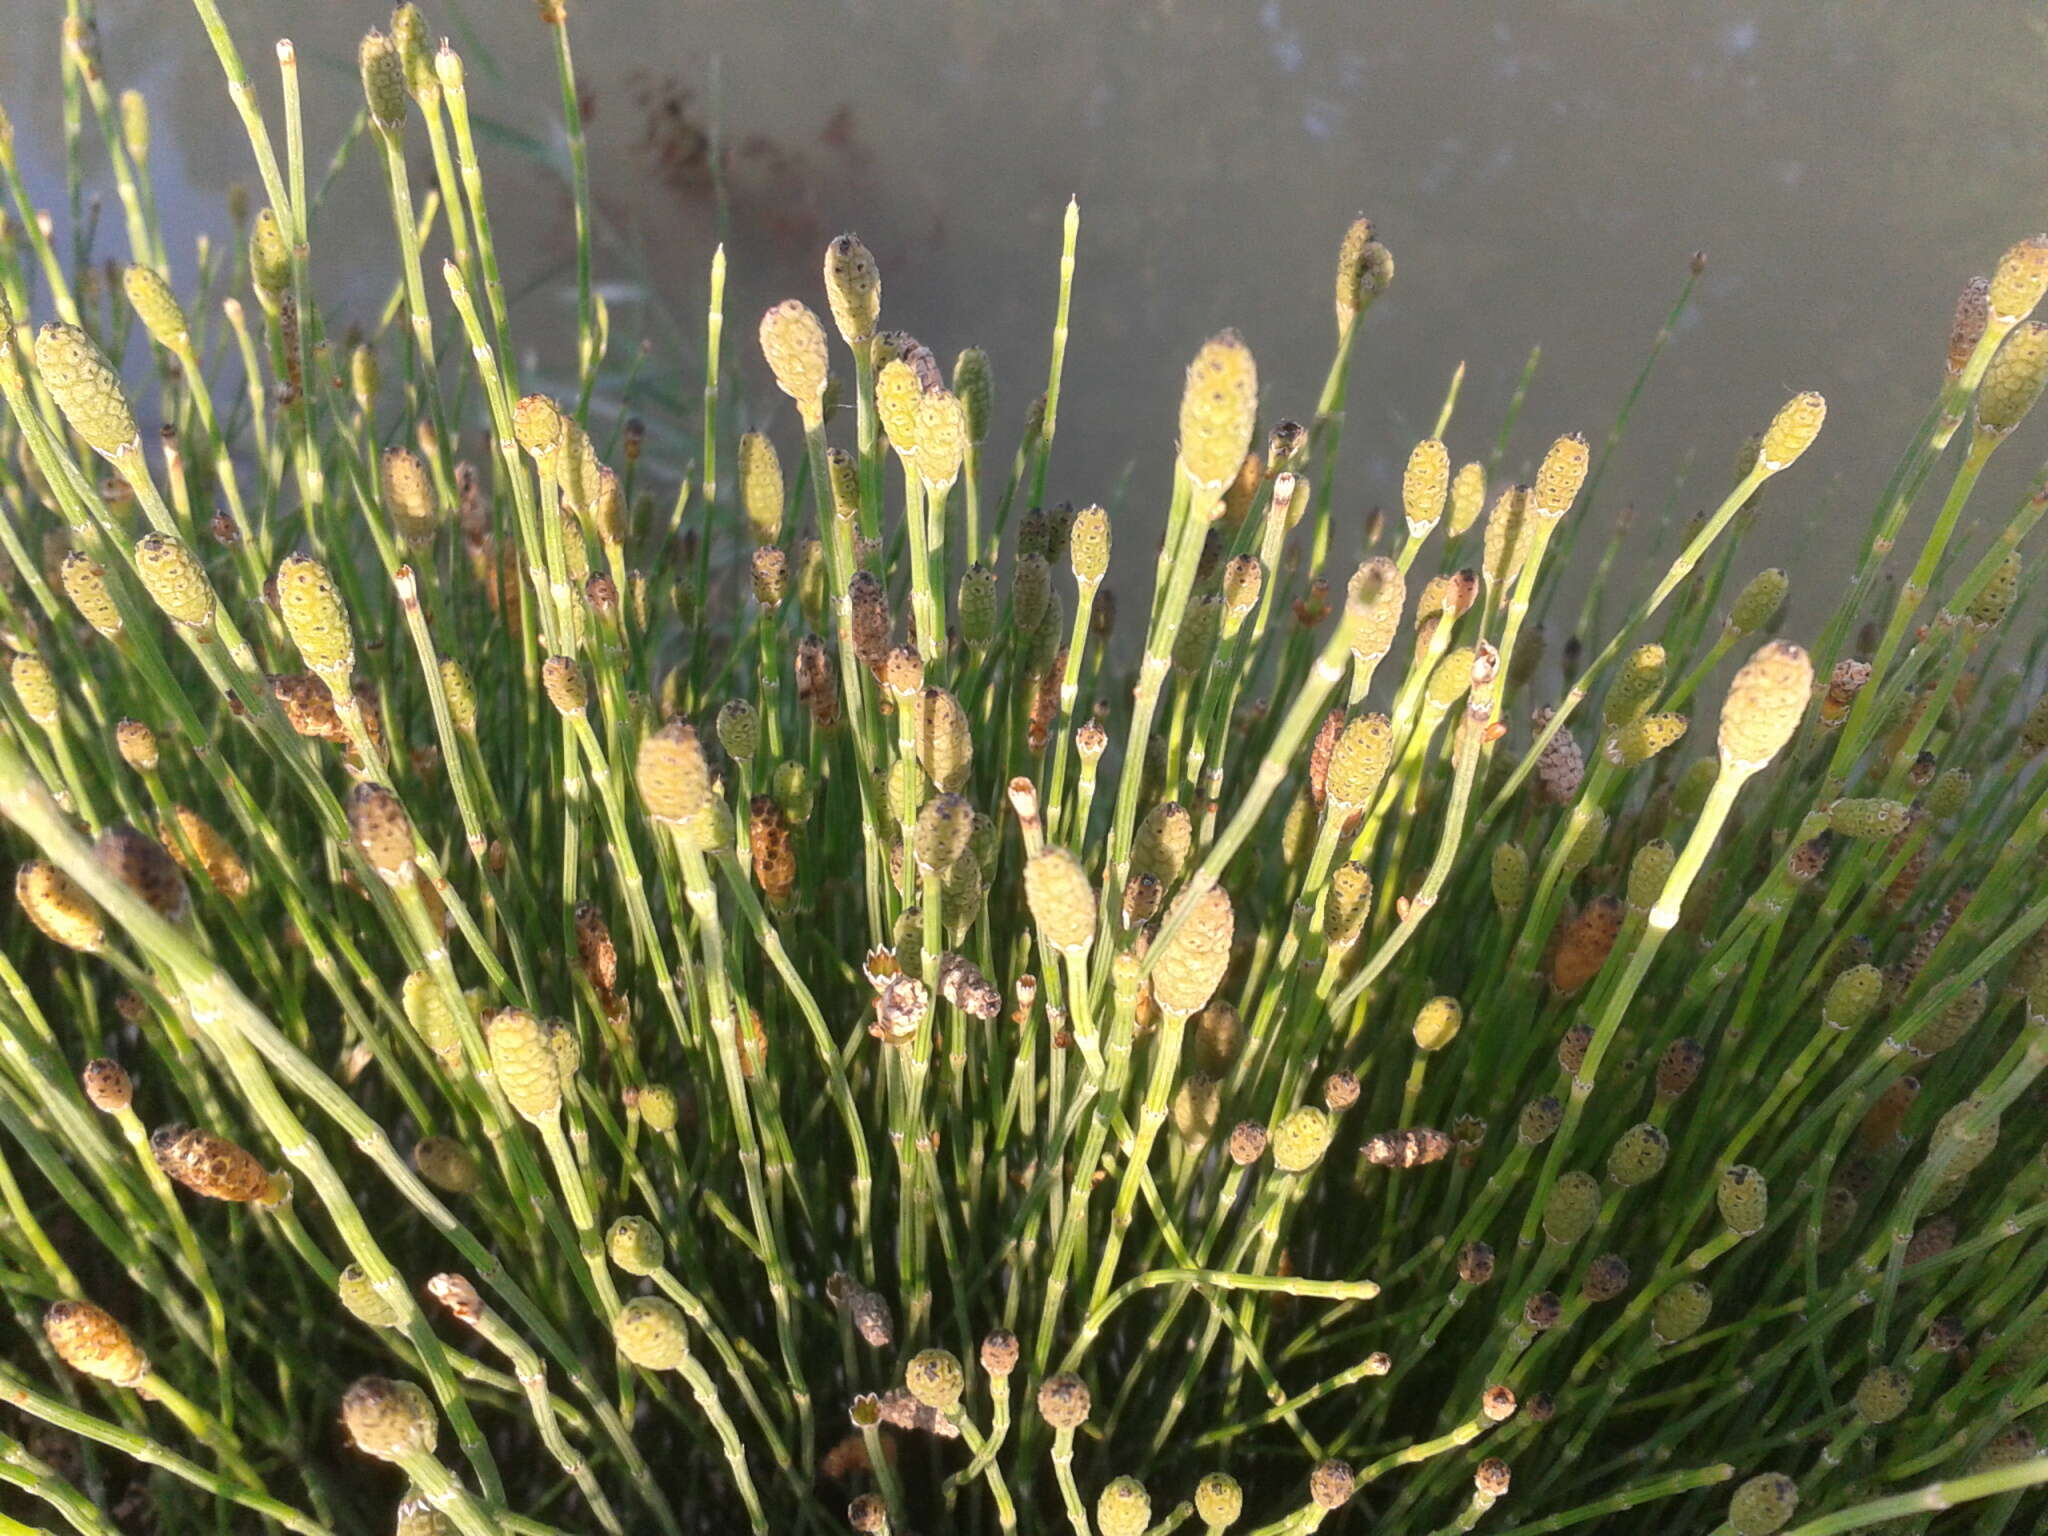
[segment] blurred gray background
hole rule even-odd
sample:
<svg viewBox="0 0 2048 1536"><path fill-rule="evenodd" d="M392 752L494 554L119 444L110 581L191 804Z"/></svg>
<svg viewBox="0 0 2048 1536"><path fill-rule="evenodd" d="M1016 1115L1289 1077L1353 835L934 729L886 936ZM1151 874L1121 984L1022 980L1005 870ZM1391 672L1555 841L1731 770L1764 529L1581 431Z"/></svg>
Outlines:
<svg viewBox="0 0 2048 1536"><path fill-rule="evenodd" d="M1530 345L1544 354L1507 467L1528 463L1559 430L1603 435L1699 248L1710 264L1612 470L1596 516L1635 504L1644 548L1659 521L1716 501L1739 443L1794 389L1822 389L1832 409L1820 451L1779 487L1736 572L1783 562L1795 575L1793 625L1830 607L1876 490L1936 386L1955 290L2017 237L2048 225L2048 6L1999 0L1526 0L1383 5L1331 0L570 0L602 228L599 258L621 357L644 338L652 347L638 405L678 464L694 431L708 253L724 237L732 264L727 330L738 367L766 386L751 336L761 307L792 293L821 309L817 254L831 232L858 229L884 267L886 323L911 329L946 359L971 342L994 354L998 413L991 460L1006 465L1023 403L1043 386L1063 205L1075 193L1084 212L1071 348L1051 492L1078 502L1126 495L1119 568L1136 573L1167 484L1180 368L1207 332L1235 324L1260 358L1267 418L1310 412L1332 348L1331 261L1344 223L1365 210L1399 261L1393 292L1372 313L1359 350L1338 497L1339 554L1354 552L1367 507L1397 504L1399 468L1461 359L1469 370L1449 439L1455 461L1485 455ZM574 297L558 100L548 38L528 0L435 0L426 10L468 59L473 106L488 128L486 176L528 365L541 377L566 373ZM226 229L225 188L256 176L197 17L181 0L101 0L97 11L110 81L143 89L155 113L158 186L187 285L193 237ZM275 38L299 45L316 178L359 105L353 42L386 11L354 0L223 0L276 123ZM386 294L396 264L377 169L361 144L330 190L313 232L316 281L337 319L367 318ZM0 86L36 196L62 210L56 0L7 0ZM1977 505L2001 518L2044 446L2034 430L2000 456ZM99 247L120 254L119 214L108 195ZM430 180L415 127L415 187Z"/></svg>

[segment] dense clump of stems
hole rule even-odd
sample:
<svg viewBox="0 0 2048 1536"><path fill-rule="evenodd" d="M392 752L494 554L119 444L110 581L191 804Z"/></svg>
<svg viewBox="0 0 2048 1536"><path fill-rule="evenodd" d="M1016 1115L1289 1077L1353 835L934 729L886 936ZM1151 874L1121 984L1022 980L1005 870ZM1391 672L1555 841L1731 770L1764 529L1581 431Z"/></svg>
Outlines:
<svg viewBox="0 0 2048 1536"><path fill-rule="evenodd" d="M0 1282L17 1328L0 1355L0 1530L45 1517L102 1536L146 1506L163 1530L414 1531L1045 1530L1495 1530L1982 1531L2039 1523L2048 1394L2048 1145L2032 1108L2048 1061L2048 707L2031 556L2048 474L2011 511L1984 503L2048 376L2048 238L2024 239L1964 291L1933 400L1870 515L1850 588L1803 648L1781 611L1799 562L1746 577L1743 537L1783 512L1826 447L1821 397L1752 398L1703 434L1761 428L1660 570L1616 515L1579 592L1579 543L1701 273L1698 258L1603 435L1519 441L1524 410L1549 416L1532 351L1500 422L1462 420L1460 363L1427 440L1396 444L1368 410L1366 329L1395 259L1362 217L1339 240L1333 343L1316 400L1262 399L1251 345L1224 331L1195 352L1153 505L1078 483L1054 458L1082 228L1073 202L1048 260L1045 392L1004 409L978 347L945 374L860 238L828 243L820 288L771 308L757 335L774 394L736 401L723 246L708 261L700 414L623 423L647 350L617 346L568 5L537 0L559 87L575 349L552 399L515 336L464 59L408 4L362 42L362 117L395 274L380 315L331 308L311 280L325 224L289 41L270 110L213 0L194 0L246 136L263 207L190 264L163 239L143 99L117 92L82 4L62 32L67 218L43 216L0 132L0 398L0 824L18 872L0 954ZM1397 494L1406 537L1352 572L1329 563L1343 507ZM1398 487L1355 486L1338 450L1374 438L1409 468ZM102 232L83 201L95 123L120 210Z"/></svg>

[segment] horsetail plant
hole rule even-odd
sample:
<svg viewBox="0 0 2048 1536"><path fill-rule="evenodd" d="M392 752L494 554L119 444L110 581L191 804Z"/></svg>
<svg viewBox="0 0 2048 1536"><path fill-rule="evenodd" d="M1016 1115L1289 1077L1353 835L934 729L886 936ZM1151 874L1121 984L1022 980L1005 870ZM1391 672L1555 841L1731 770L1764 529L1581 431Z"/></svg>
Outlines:
<svg viewBox="0 0 2048 1536"><path fill-rule="evenodd" d="M68 180L82 185L88 114L101 125L126 251L36 209L0 134L9 229L0 246L0 815L17 864L0 963L0 1281L16 1328L0 1362L0 1522L11 1528L527 1533L685 1531L1434 1532L1992 1530L2040 1522L2048 1401L2048 1148L2032 1115L2048 1053L2048 720L2029 543L2048 491L1985 514L1991 455L2031 435L2048 366L2048 235L2020 241L1961 293L1928 409L1874 507L1845 600L1802 639L1785 619L1796 567L1756 569L1737 547L1826 444L1821 395L1738 403L1737 420L1767 422L1665 570L1627 593L1620 518L1575 612L1555 600L1666 329L1594 453L1587 420L1525 454L1516 419L1547 408L1531 359L1502 423L1438 420L1392 444L1397 481L1365 486L1341 461L1395 259L1364 217L1337 242L1334 347L1317 400L1265 399L1252 344L1227 330L1195 349L1152 515L1052 465L1081 223L1065 210L1044 393L1005 407L989 352L937 353L882 311L884 240L831 239L815 291L768 307L737 373L771 383L734 433L723 247L710 264L702 422L627 417L638 368L615 353L567 6L537 7L563 91L577 346L557 400L516 342L463 57L411 3L362 40L357 75L395 254L386 313L352 314L312 284L332 218L310 185L297 53L280 43L276 112L210 0L194 0L248 139L260 204L193 265L163 239L142 97L112 91L85 5L64 26ZM1360 492L1400 498L1400 547L1333 568L1336 524Z"/></svg>

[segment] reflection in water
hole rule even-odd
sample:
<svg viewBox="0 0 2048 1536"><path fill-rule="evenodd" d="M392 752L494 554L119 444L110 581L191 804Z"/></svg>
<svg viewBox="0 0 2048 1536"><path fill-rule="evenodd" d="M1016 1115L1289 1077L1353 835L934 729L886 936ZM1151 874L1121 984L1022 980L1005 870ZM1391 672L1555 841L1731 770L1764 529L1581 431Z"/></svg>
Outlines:
<svg viewBox="0 0 2048 1536"><path fill-rule="evenodd" d="M1394 498L1405 450L1430 425L1454 364L1470 364L1450 443L1456 458L1483 456L1531 343L1545 352L1510 463L1568 427L1603 433L1698 246L1713 260L1609 478L1602 517L1633 500L1643 532L1714 497L1738 444L1792 388L1821 388L1832 404L1823 448L1759 523L1736 571L1783 561L1819 607L1850 556L1829 526L1854 527L1937 381L1948 312L1960 281L2045 218L2036 150L2048 137L2048 102L2037 90L2048 25L2020 5L1929 8L1906 0L1768 6L1753 0L1455 0L1433 7L1359 6L1351 0L777 0L612 0L574 10L618 353L647 337L660 364L693 373L707 257L724 218L733 266L729 335L751 338L750 315L791 291L817 303L816 252L831 231L857 227L883 261L889 314L947 358L972 341L995 356L1003 453L1026 399L1042 385L1062 205L1078 193L1085 219L1054 494L1106 500L1128 470L1129 528L1164 497L1179 369L1205 333L1234 323L1259 354L1269 416L1308 412L1330 353L1329 266L1342 225L1363 207L1400 260L1394 292L1371 316L1354 387L1338 503L1351 554L1372 502ZM570 278L554 77L543 31L520 0L427 7L468 59L473 101L495 125L486 172L532 366L561 365ZM225 224L221 192L253 167L192 12L171 0L101 0L100 25L110 74L149 95L174 253ZM358 104L352 45L377 8L245 0L231 7L244 51L275 109L269 43L289 32L302 57L317 172ZM339 173L315 233L316 278L338 320L369 317L384 299L394 259L371 156L356 153ZM0 58L0 83L38 196L62 206L54 8L44 0L0 0L17 43ZM1998 510L2024 467L2016 462L1981 505ZM1126 536L1119 564L1136 573L1146 541ZM1674 498L1672 473L1691 456L1692 478Z"/></svg>

